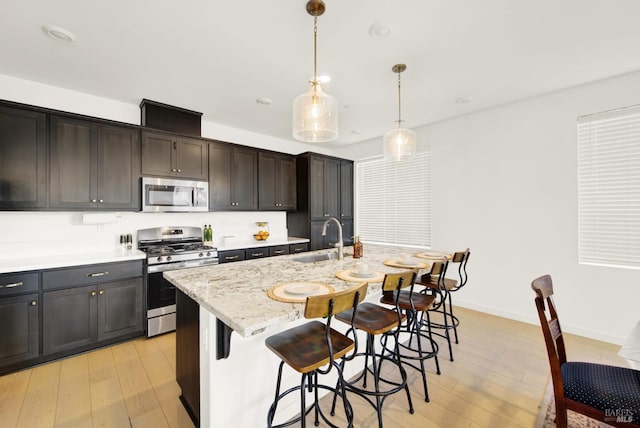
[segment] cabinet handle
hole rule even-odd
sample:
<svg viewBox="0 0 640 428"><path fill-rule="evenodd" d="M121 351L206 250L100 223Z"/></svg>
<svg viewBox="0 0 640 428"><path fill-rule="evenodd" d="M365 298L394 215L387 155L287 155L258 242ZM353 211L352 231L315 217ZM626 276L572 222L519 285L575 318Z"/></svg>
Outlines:
<svg viewBox="0 0 640 428"><path fill-rule="evenodd" d="M5 288L12 288L22 286L25 284L21 281L19 282L17 282L8 284L0 285L0 289Z"/></svg>
<svg viewBox="0 0 640 428"><path fill-rule="evenodd" d="M98 201L96 199L92 199L91 201L92 203L96 203Z"/></svg>
<svg viewBox="0 0 640 428"><path fill-rule="evenodd" d="M94 292L91 292L91 296L96 296L97 292L96 294L96 291L92 291Z"/></svg>
<svg viewBox="0 0 640 428"><path fill-rule="evenodd" d="M37 301L33 300L35 301L31 301L30 304L31 306L35 306L37 305Z"/></svg>
<svg viewBox="0 0 640 428"><path fill-rule="evenodd" d="M237 256L225 256L225 260L235 260L239 258L239 256L235 255Z"/></svg>
<svg viewBox="0 0 640 428"><path fill-rule="evenodd" d="M100 290L99 293L99 295L104 295L105 291L104 293L104 290Z"/></svg>
<svg viewBox="0 0 640 428"><path fill-rule="evenodd" d="M177 169L177 172L180 173L181 173L181 169Z"/></svg>
<svg viewBox="0 0 640 428"><path fill-rule="evenodd" d="M174 140L173 145L174 150L177 150L177 142L175 141Z"/></svg>
<svg viewBox="0 0 640 428"><path fill-rule="evenodd" d="M100 198L99 203L104 203L104 201L105 200L101 199Z"/></svg>
<svg viewBox="0 0 640 428"><path fill-rule="evenodd" d="M325 217L329 217L331 215L329 214L324 214Z"/></svg>
<svg viewBox="0 0 640 428"><path fill-rule="evenodd" d="M87 277L99 277L108 275L110 273L107 271L103 271L105 272L100 272L87 274Z"/></svg>
<svg viewBox="0 0 640 428"><path fill-rule="evenodd" d="M295 248L294 250L294 254L295 253L303 252L303 249L301 248Z"/></svg>
<svg viewBox="0 0 640 428"><path fill-rule="evenodd" d="M252 255L253 257L264 256L264 253L252 253Z"/></svg>
<svg viewBox="0 0 640 428"><path fill-rule="evenodd" d="M286 252L283 250L278 250L274 251L274 254L283 254Z"/></svg>
<svg viewBox="0 0 640 428"><path fill-rule="evenodd" d="M171 169L172 172L176 172L176 169L174 168Z"/></svg>

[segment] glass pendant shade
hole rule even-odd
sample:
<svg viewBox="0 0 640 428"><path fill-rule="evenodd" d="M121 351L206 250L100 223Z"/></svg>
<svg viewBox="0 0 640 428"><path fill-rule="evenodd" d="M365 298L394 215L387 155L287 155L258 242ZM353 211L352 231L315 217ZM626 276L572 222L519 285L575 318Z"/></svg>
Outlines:
<svg viewBox="0 0 640 428"><path fill-rule="evenodd" d="M337 138L338 134L338 101L332 96L323 92L319 84L312 84L309 90L295 98L293 104L293 136L296 140L313 143L318 143L331 141Z"/></svg>
<svg viewBox="0 0 640 428"><path fill-rule="evenodd" d="M383 152L385 157L397 160L402 160L407 159L416 154L416 132L410 129L404 128L396 128L385 133L383 140Z"/></svg>

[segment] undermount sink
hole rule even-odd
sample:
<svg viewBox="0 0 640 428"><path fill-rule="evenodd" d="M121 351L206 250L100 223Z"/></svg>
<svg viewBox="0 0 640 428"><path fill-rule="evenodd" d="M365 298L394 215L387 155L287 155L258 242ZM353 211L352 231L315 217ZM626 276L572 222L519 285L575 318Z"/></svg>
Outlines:
<svg viewBox="0 0 640 428"><path fill-rule="evenodd" d="M313 254L305 255L292 258L293 261L304 263L309 263L327 260L331 260L336 259L336 252L326 252L328 253Z"/></svg>

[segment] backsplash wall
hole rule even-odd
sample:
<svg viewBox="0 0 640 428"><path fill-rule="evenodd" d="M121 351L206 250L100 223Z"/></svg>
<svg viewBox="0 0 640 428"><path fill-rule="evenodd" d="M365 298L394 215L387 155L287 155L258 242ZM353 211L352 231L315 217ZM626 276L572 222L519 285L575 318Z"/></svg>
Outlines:
<svg viewBox="0 0 640 428"><path fill-rule="evenodd" d="M87 212L0 212L0 255L3 259L20 258L29 255L39 255L109 250L119 247L119 234L132 233L134 237L134 243L137 243L136 231L140 229L165 226L191 226L202 227L206 224L212 224L215 246L222 246L222 236L229 236L227 243L255 242L252 236L256 229L255 221L268 221L271 240L286 238L286 212L217 212L195 213L152 213L130 212L110 213L116 222L101 224L83 224L83 214Z"/></svg>

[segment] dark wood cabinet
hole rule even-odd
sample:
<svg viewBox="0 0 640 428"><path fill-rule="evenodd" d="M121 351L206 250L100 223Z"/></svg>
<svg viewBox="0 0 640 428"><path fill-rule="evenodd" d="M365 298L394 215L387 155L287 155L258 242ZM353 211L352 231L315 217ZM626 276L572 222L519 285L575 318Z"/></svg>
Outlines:
<svg viewBox="0 0 640 428"><path fill-rule="evenodd" d="M256 210L258 206L258 153L256 149L220 142L209 144L209 160L210 170L209 175L210 197L210 210Z"/></svg>
<svg viewBox="0 0 640 428"><path fill-rule="evenodd" d="M58 209L107 209L138 210L140 206L139 198L140 152L139 131L130 128L100 125L93 121L59 116L53 116L51 120L50 149L50 207Z"/></svg>
<svg viewBox="0 0 640 428"><path fill-rule="evenodd" d="M43 290L43 354L68 354L74 351L90 349L104 343L109 343L117 339L137 336L143 334L143 294L142 263L137 261L84 266L52 270L43 272L42 286Z"/></svg>
<svg viewBox="0 0 640 428"><path fill-rule="evenodd" d="M338 239L337 226L332 222L327 230L327 236L323 237L321 233L324 221L332 217L340 221L343 227L343 245L352 245L353 227L353 162L348 160L330 157L313 153L305 153L297 157L297 210L287 215L287 226L291 236L298 236L310 239L310 249L314 250L333 247Z"/></svg>
<svg viewBox="0 0 640 428"><path fill-rule="evenodd" d="M176 380L181 390L180 399L194 423L198 426L200 417L200 392L199 325L199 304L177 288L176 296Z"/></svg>
<svg viewBox="0 0 640 428"><path fill-rule="evenodd" d="M283 210L296 210L296 162L295 157L280 153L261 151L259 155L258 172L259 170L259 201L258 208L261 210L268 210L272 211Z"/></svg>
<svg viewBox="0 0 640 428"><path fill-rule="evenodd" d="M38 112L5 106L0 106L0 209L7 210L20 210L40 208L45 208L47 203L46 152L47 148L46 139L46 114Z"/></svg>
<svg viewBox="0 0 640 428"><path fill-rule="evenodd" d="M0 292L0 324L2 328L2 334L0 334L0 368L13 365L36 358L40 355L40 321L39 313L40 307L38 293L22 294L26 291L38 290L37 277L35 283L18 275L0 275Z"/></svg>
<svg viewBox="0 0 640 428"><path fill-rule="evenodd" d="M219 252L219 263L224 263L235 262L245 260L246 254L244 249L239 249L237 250L228 250Z"/></svg>
<svg viewBox="0 0 640 428"><path fill-rule="evenodd" d="M199 139L162 133L144 131L142 135L142 174L179 178L201 180L207 180L208 172L207 143Z"/></svg>
<svg viewBox="0 0 640 428"><path fill-rule="evenodd" d="M266 257L269 257L269 249L266 247L259 247L257 248L249 248L245 250L245 259L249 260L250 259L254 259Z"/></svg>
<svg viewBox="0 0 640 428"><path fill-rule="evenodd" d="M290 254L290 246L288 245L278 245L280 246L276 246L268 247L269 256L276 256Z"/></svg>

